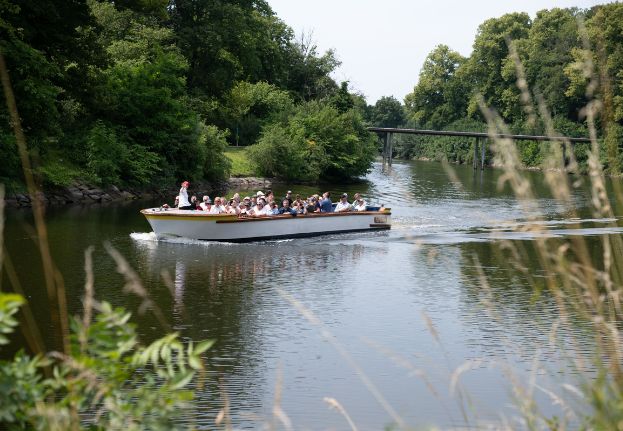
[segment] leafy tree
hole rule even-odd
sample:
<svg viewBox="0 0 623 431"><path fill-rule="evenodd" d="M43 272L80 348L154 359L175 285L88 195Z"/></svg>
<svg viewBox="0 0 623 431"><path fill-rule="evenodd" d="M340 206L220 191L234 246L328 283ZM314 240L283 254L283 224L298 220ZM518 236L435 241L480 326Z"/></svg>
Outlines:
<svg viewBox="0 0 623 431"><path fill-rule="evenodd" d="M573 62L572 51L580 46L578 27L578 19L581 15L579 9L555 9L539 11L529 31L528 38L523 40L518 48L521 53L528 83L533 90L541 94L553 116L563 115L576 120L583 105L583 98L571 98L565 95L570 83L561 66Z"/></svg>
<svg viewBox="0 0 623 431"><path fill-rule="evenodd" d="M234 131L233 141L237 144L248 145L255 143L263 125L272 120L274 116L290 110L294 103L288 92L280 89L274 85L265 82L251 83L243 81L236 84L231 90L225 102L224 110L227 116L225 124L229 129Z"/></svg>
<svg viewBox="0 0 623 431"><path fill-rule="evenodd" d="M340 113L344 113L348 111L354 107L355 103L353 97L348 90L348 81L343 81L340 86L339 90L330 98L330 102Z"/></svg>
<svg viewBox="0 0 623 431"><path fill-rule="evenodd" d="M205 0L172 0L169 5L169 11L172 27L176 35L178 45L190 64L188 83L190 90L209 96L222 96L239 80L276 82L282 84L286 75L286 55L289 42L292 38L292 30L276 17L266 1L235 0L226 2Z"/></svg>
<svg viewBox="0 0 623 431"><path fill-rule="evenodd" d="M287 52L288 68L287 88L298 96L298 99L307 101L329 97L335 93L338 89L337 85L330 75L341 63L337 59L333 50L329 50L319 57L317 46L312 39L312 34L301 34L300 39L297 41L289 44Z"/></svg>
<svg viewBox="0 0 623 431"><path fill-rule="evenodd" d="M504 119L511 122L519 116L521 111L521 105L519 101L519 91L515 86L516 76L512 74L502 74L502 70L507 63L512 62L509 58L508 41L517 41L527 37L531 24L530 16L526 13L510 13L498 18L489 19L479 26L475 41L473 45L473 51L466 65L466 78L474 90L482 95L486 104L499 110ZM467 111L471 115L475 115L479 110L476 100L472 99Z"/></svg>
<svg viewBox="0 0 623 431"><path fill-rule="evenodd" d="M466 59L445 45L438 45L427 57L421 71L418 83L412 92L405 97L405 105L411 121L418 125L438 129L464 116L469 96L469 91L457 74L461 66L465 64Z"/></svg>
<svg viewBox="0 0 623 431"><path fill-rule="evenodd" d="M371 109L370 117L370 121L373 126L394 128L404 124L405 118L404 107L397 99L392 96L384 96L379 99Z"/></svg>

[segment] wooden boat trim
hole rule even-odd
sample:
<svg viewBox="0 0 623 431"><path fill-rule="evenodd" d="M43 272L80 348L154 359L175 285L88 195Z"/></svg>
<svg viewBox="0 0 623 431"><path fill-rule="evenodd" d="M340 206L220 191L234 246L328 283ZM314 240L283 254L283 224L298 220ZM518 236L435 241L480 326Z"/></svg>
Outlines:
<svg viewBox="0 0 623 431"><path fill-rule="evenodd" d="M296 216L288 215L285 214L272 216L244 217L240 217L234 220L217 220L216 224L227 223L257 222L266 221L283 220L300 219L320 217L352 216L375 215L391 215L390 211L381 213L374 211L363 211L361 212L328 213L322 213L300 214Z"/></svg>
<svg viewBox="0 0 623 431"><path fill-rule="evenodd" d="M234 214L205 214L200 212L194 213L188 210L189 214L171 213L167 211L163 211L159 212L155 211L141 210L140 212L148 218L156 218L164 220L206 221L206 219L215 219L216 224L227 223L238 223L264 221L289 220L295 218L336 217L351 216L378 215L391 215L391 211L387 210L383 212L375 211L356 211L333 213L320 213L300 214L296 216L288 215L261 216L257 217L250 216L248 217L240 217Z"/></svg>

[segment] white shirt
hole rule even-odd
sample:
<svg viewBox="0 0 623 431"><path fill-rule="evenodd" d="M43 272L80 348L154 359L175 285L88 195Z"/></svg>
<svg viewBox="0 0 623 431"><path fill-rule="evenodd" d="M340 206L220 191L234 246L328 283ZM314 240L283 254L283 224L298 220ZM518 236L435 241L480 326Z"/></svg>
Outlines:
<svg viewBox="0 0 623 431"><path fill-rule="evenodd" d="M220 205L221 206L215 205L213 205L211 211L210 209L210 214L220 214L225 212L225 210L224 206Z"/></svg>
<svg viewBox="0 0 623 431"><path fill-rule="evenodd" d="M179 207L186 207L191 205L188 199L188 195L187 190L185 187L181 187L179 194Z"/></svg>
<svg viewBox="0 0 623 431"><path fill-rule="evenodd" d="M356 200L352 205L354 210L357 211L365 211L367 206L367 204L364 200L360 205Z"/></svg>
<svg viewBox="0 0 623 431"><path fill-rule="evenodd" d="M269 207L266 205L261 208L261 210L257 205L253 207L253 214L256 216L261 216L268 215L268 213Z"/></svg>
<svg viewBox="0 0 623 431"><path fill-rule="evenodd" d="M206 204L207 203L204 202L200 203L200 205L201 209L205 211L209 211L211 209L208 209Z"/></svg>
<svg viewBox="0 0 623 431"><path fill-rule="evenodd" d="M338 212L342 211L349 210L351 209L351 205L347 202L344 203L340 200L337 204L335 208L334 212Z"/></svg>

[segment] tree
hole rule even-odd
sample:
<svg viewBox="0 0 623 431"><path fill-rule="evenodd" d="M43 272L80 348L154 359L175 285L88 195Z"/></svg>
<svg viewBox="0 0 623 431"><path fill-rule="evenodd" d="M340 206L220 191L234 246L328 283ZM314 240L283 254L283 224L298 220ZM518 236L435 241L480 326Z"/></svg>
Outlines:
<svg viewBox="0 0 623 431"><path fill-rule="evenodd" d="M405 104L410 120L419 126L430 127L436 129L442 128L446 125L464 116L470 92L458 72L465 63L466 59L457 52L453 51L446 45L439 45L428 55L421 70L418 83L412 92L405 97Z"/></svg>
<svg viewBox="0 0 623 431"><path fill-rule="evenodd" d="M372 125L376 127L389 127L393 128L404 124L405 120L404 107L397 99L392 96L382 96L371 109L370 120Z"/></svg>
<svg viewBox="0 0 623 431"><path fill-rule="evenodd" d="M272 83L283 84L287 78L286 57L293 34L291 29L276 17L266 1L235 0L226 2L205 0L172 0L169 5L169 11L172 28L176 35L177 43L183 54L189 61L188 84L191 91L201 95L221 97L240 79L252 82L265 81Z"/></svg>
<svg viewBox="0 0 623 431"><path fill-rule="evenodd" d="M527 37L531 24L530 16L526 13L510 13L498 18L489 19L479 26L473 47L473 51L466 65L465 77L475 91L482 95L486 104L498 110L504 119L511 122L521 114L521 105L519 101L519 90L515 87L516 75L501 73L505 65L513 62L509 57L508 42L521 40ZM468 108L468 113L473 116L480 111L476 100L472 99Z"/></svg>

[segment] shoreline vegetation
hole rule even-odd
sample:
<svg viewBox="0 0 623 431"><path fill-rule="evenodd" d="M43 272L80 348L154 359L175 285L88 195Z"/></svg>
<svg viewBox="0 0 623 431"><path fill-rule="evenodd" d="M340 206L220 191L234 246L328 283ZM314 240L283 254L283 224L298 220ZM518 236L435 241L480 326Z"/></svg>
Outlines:
<svg viewBox="0 0 623 431"><path fill-rule="evenodd" d="M365 130L365 126L422 128L440 130L486 131L487 127L479 103L493 107L513 133L589 136L584 108L589 91L603 106L595 123L596 133L603 143L599 156L607 175L618 175L623 165L623 85L619 79L623 64L623 3L610 3L586 9L573 8L541 10L534 18L525 13L511 13L487 20L479 26L469 58L441 44L430 53L404 102L386 96L371 104L346 81L337 83L331 76L341 62L334 51L319 52L310 35L298 35L274 13L266 1L198 2L112 2L88 0L72 6L55 0L42 0L41 7L15 0L0 3L0 49L6 58L29 148L34 178L43 191L85 183L97 189L142 190L164 189L185 179L195 182L220 183L232 176L257 176L290 181L313 182L325 177L345 181L365 175L379 149L377 138ZM394 144L397 158L425 158L462 163L471 161L469 144L456 139L397 135ZM0 183L5 184L7 195L23 194L24 182L6 107L0 105ZM543 164L549 145L526 141L518 145L521 162L528 168ZM589 145L575 146L576 170L587 173ZM250 157L243 161L230 147L248 150ZM534 88L534 97L525 101L525 88ZM588 62L594 67L596 80L585 69ZM493 153L487 152L487 163L491 164Z"/></svg>

